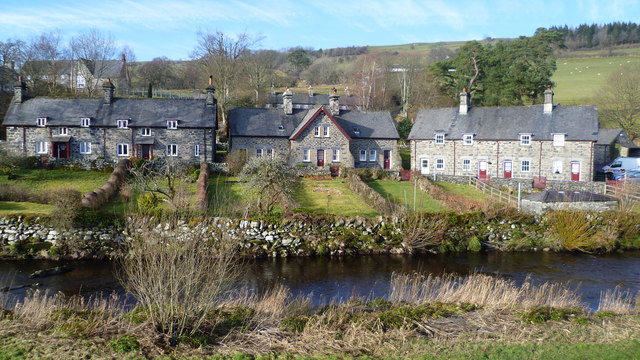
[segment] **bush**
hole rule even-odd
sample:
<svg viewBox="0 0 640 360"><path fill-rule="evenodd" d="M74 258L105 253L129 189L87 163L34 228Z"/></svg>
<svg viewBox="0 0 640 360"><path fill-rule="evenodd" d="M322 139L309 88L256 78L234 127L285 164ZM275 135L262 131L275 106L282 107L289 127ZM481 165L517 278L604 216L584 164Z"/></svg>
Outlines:
<svg viewBox="0 0 640 360"><path fill-rule="evenodd" d="M61 189L52 193L50 202L54 209L51 215L51 218L56 226L65 229L71 228L75 225L75 221L80 212L81 193L79 191L72 189Z"/></svg>
<svg viewBox="0 0 640 360"><path fill-rule="evenodd" d="M228 174L233 176L240 174L247 161L246 158L246 151L240 150L233 150L227 154L226 159L228 167Z"/></svg>
<svg viewBox="0 0 640 360"><path fill-rule="evenodd" d="M147 215L155 213L157 211L159 203L158 199L151 193L145 193L138 196L137 199L138 213L143 214L147 214Z"/></svg>
<svg viewBox="0 0 640 360"><path fill-rule="evenodd" d="M128 352L140 350L141 346L139 342L135 336L131 335L124 335L112 340L109 345L114 351L122 353L128 353Z"/></svg>

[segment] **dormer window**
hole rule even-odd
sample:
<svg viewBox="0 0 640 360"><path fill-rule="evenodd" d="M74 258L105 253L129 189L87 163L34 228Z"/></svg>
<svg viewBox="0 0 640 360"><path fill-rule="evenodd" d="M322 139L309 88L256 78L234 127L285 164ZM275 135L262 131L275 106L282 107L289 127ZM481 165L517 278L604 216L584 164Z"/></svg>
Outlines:
<svg viewBox="0 0 640 360"><path fill-rule="evenodd" d="M360 135L360 129L357 127L353 127L353 131L355 135Z"/></svg>
<svg viewBox="0 0 640 360"><path fill-rule="evenodd" d="M81 127L90 127L90 118L86 117L85 118L81 118L81 122L80 123Z"/></svg>
<svg viewBox="0 0 640 360"><path fill-rule="evenodd" d="M437 133L435 136L435 144L444 144L445 138L445 134L443 133Z"/></svg>
<svg viewBox="0 0 640 360"><path fill-rule="evenodd" d="M464 134L463 137L463 145L473 145L473 134Z"/></svg>
<svg viewBox="0 0 640 360"><path fill-rule="evenodd" d="M565 134L553 134L553 146L559 146L557 147L564 146L565 142Z"/></svg>
<svg viewBox="0 0 640 360"><path fill-rule="evenodd" d="M45 117L39 117L38 119L37 117L37 121L36 125L39 127L45 127L47 122L47 118Z"/></svg>
<svg viewBox="0 0 640 360"><path fill-rule="evenodd" d="M57 135L65 136L68 135L68 128L66 127L59 127L57 130Z"/></svg>
<svg viewBox="0 0 640 360"><path fill-rule="evenodd" d="M279 131L284 131L284 126L283 125L279 125L278 128Z"/></svg>
<svg viewBox="0 0 640 360"><path fill-rule="evenodd" d="M177 129L178 127L178 121L176 120L168 120L167 123L167 129Z"/></svg>
<svg viewBox="0 0 640 360"><path fill-rule="evenodd" d="M151 128L142 128L141 131L141 136L151 136Z"/></svg>
<svg viewBox="0 0 640 360"><path fill-rule="evenodd" d="M128 129L128 120L126 119L119 119L121 120L117 120L117 128L120 129Z"/></svg>
<svg viewBox="0 0 640 360"><path fill-rule="evenodd" d="M531 144L531 134L520 134L520 145L526 146L530 146Z"/></svg>

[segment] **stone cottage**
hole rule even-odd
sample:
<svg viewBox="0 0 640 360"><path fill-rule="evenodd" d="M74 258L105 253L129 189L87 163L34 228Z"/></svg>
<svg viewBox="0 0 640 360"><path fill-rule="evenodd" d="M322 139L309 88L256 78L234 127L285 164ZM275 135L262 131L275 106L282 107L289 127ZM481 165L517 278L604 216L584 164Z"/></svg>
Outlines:
<svg viewBox="0 0 640 360"><path fill-rule="evenodd" d="M460 93L460 108L421 109L409 136L411 149L412 169L425 174L438 174L460 176L476 176L481 179L496 178L515 178L526 179L540 177L552 180L591 181L594 168L594 145L598 139L598 114L595 106L562 106L553 104L553 92L550 88L545 91L544 105L512 107L471 107L469 95L466 90Z"/></svg>
<svg viewBox="0 0 640 360"><path fill-rule="evenodd" d="M287 90L283 95L283 106L260 109L256 108L237 108L229 110L229 143L231 151L237 150L243 152L247 158L259 156L280 156L286 158L291 166L321 167L338 166L397 170L401 169L401 162L397 149L398 132L389 112L365 112L354 110L342 110L339 101L339 95L334 91L328 98L329 105L316 105L307 109L293 107L293 94Z"/></svg>
<svg viewBox="0 0 640 360"><path fill-rule="evenodd" d="M7 143L10 149L25 155L46 158L89 160L101 158L111 160L132 157L148 159L155 155L192 162L213 161L215 154L216 103L212 84L207 89L207 99L115 98L114 93L115 86L109 81L103 83L104 96L100 98L82 98L76 99L40 97L28 98L26 85L21 79L14 85L14 96L3 123L7 133Z"/></svg>

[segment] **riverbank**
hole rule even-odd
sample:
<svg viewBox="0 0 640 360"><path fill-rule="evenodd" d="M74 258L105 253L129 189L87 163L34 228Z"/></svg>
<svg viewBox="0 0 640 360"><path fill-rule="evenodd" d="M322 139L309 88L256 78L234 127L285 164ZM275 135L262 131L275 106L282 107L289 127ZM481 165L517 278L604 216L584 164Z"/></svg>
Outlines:
<svg viewBox="0 0 640 360"><path fill-rule="evenodd" d="M640 215L631 213L596 213L557 211L541 216L523 215L507 209L497 209L491 212L449 213L420 214L403 218L389 217L364 218L294 214L284 218L240 219L212 217L187 217L183 220L176 218L165 220L137 217L126 220L114 218L110 222L93 213L101 222L82 222L86 227L61 229L52 225L47 217L7 217L0 219L0 256L4 259L32 258L43 259L90 259L113 258L122 252L122 244L129 236L125 230L125 223L135 223L153 227L158 231L175 232L178 237L205 233L212 237L225 235L236 243L240 255L247 257L336 256L366 254L398 254L494 251L575 251L598 253L640 249Z"/></svg>
<svg viewBox="0 0 640 360"><path fill-rule="evenodd" d="M201 330L176 338L156 330L143 307L128 308L115 299L80 300L61 296L47 297L37 294L25 299L18 305L5 311L0 324L0 357L21 359L45 357L54 359L73 358L197 358L220 359L283 358L416 358L437 359L466 358L533 359L631 358L640 351L640 319L634 298L619 292L609 292L602 297L597 313L586 312L580 297L558 284L550 283L536 285L527 282L518 287L511 281L478 274L465 278L397 275L391 281L388 299L352 298L348 301L313 307L307 297L294 297L287 288L276 287L260 295L238 290L210 309Z"/></svg>

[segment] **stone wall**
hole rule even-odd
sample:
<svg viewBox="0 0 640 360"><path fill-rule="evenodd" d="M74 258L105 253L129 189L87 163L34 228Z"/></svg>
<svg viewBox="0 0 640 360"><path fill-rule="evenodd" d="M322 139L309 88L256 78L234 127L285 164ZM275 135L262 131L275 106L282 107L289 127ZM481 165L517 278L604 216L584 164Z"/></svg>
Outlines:
<svg viewBox="0 0 640 360"><path fill-rule="evenodd" d="M521 211L525 213L537 215L549 211L556 210L579 211L601 212L616 211L618 206L617 201L595 202L556 202L546 203L525 199L521 199Z"/></svg>

